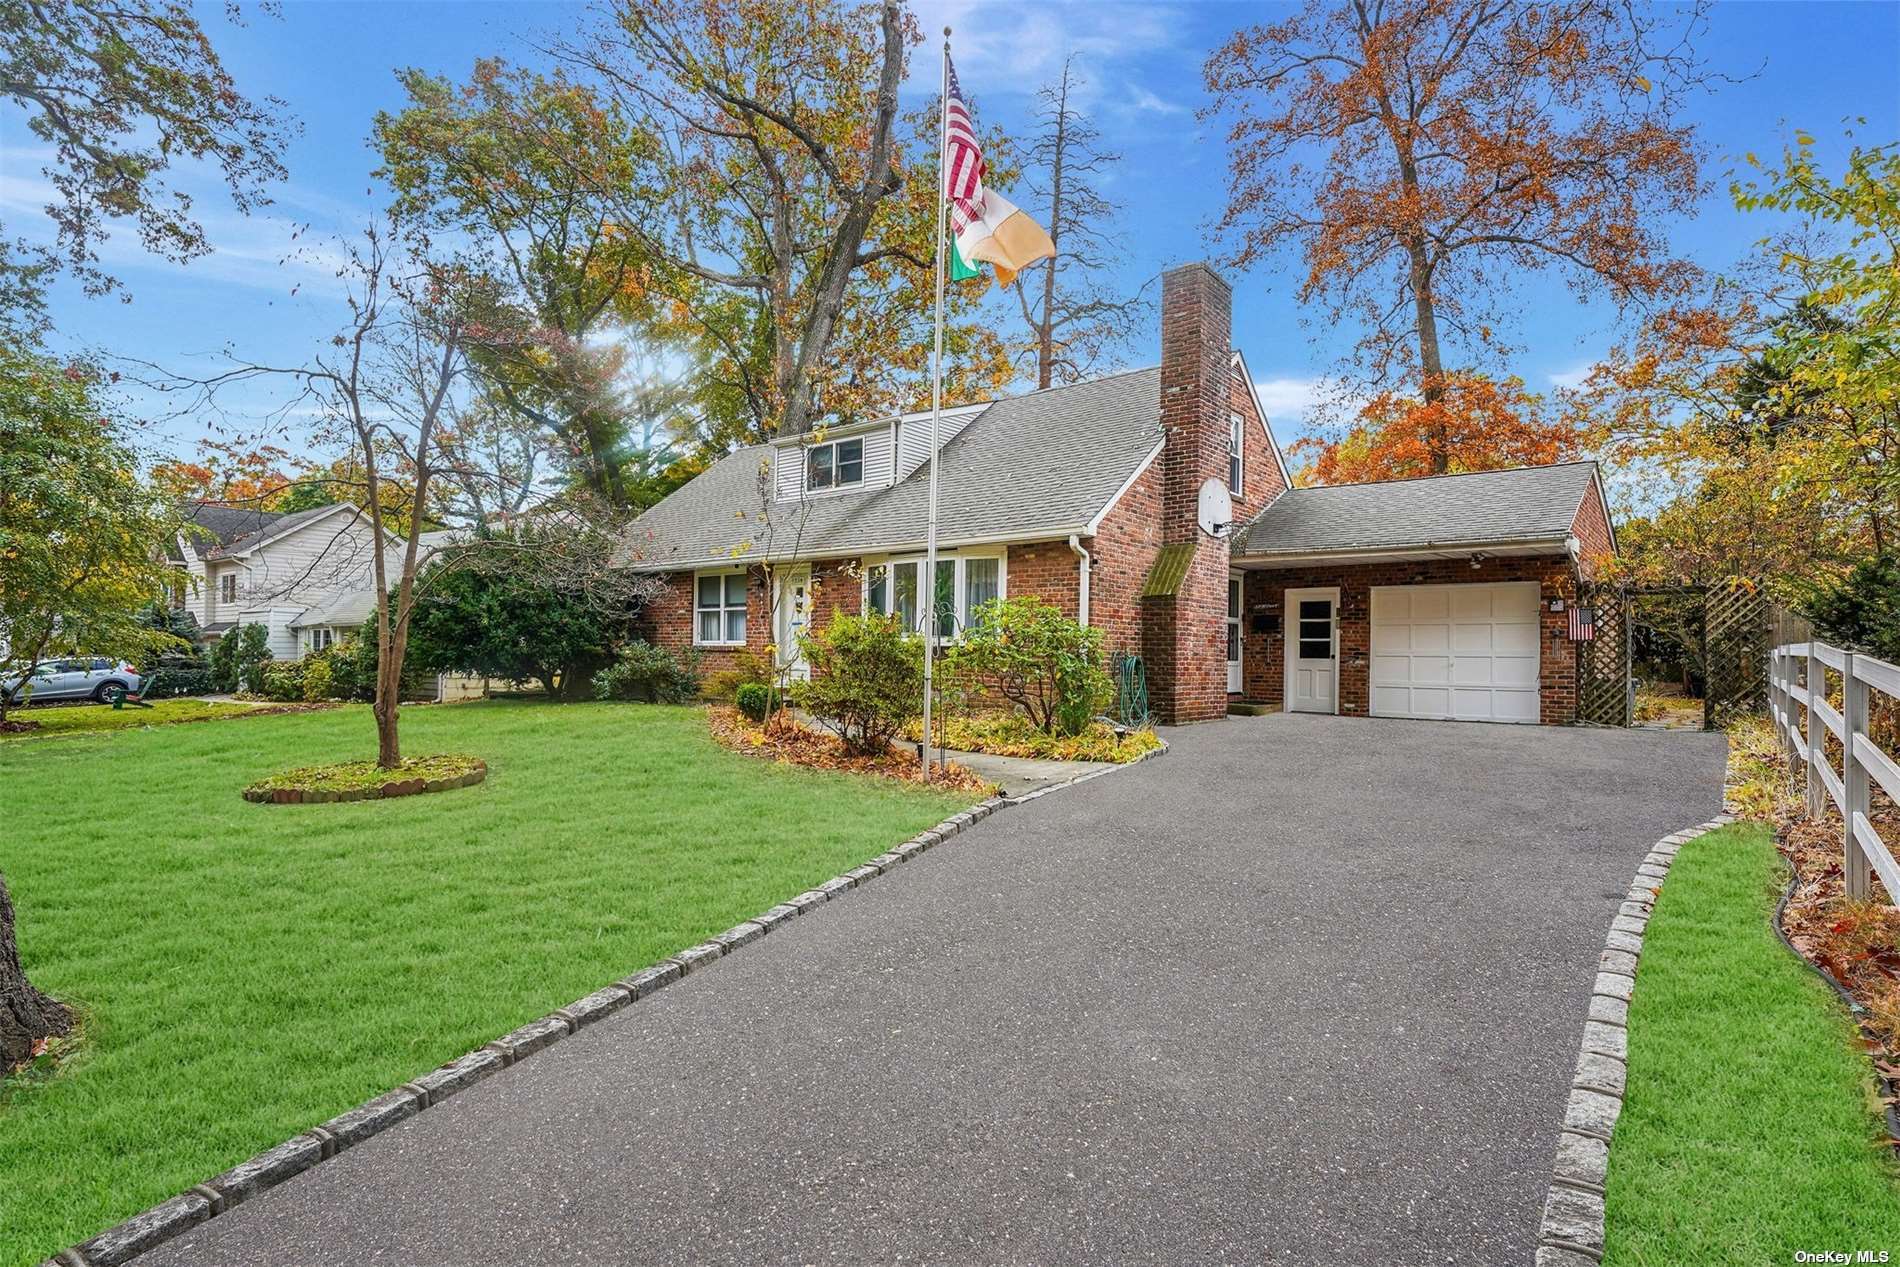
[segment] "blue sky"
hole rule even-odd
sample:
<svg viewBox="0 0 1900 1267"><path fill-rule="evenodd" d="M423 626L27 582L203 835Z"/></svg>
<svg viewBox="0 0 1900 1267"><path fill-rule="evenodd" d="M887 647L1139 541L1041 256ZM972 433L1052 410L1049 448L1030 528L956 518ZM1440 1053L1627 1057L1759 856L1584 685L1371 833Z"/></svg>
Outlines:
<svg viewBox="0 0 1900 1267"><path fill-rule="evenodd" d="M583 24L587 11L567 3L366 3L287 0L282 16L235 29L211 11L206 24L242 89L283 97L303 126L274 207L247 220L207 190L198 202L217 253L181 268L148 259L124 233L105 252L133 295L132 303L88 299L67 285L54 295L59 345L108 350L182 369L205 366L228 343L259 359L298 361L337 323L334 284L318 258L288 259L300 224L307 244L363 223L381 200L366 139L375 110L400 106L393 70L410 65L462 79L480 55L533 62L537 43ZM1168 265L1211 255L1207 227L1222 205L1226 154L1217 131L1200 126L1201 66L1209 50L1242 24L1270 19L1290 6L1251 3L1061 4L1024 0L915 0L925 31L952 24L958 72L983 121L1022 134L1034 91L1074 51L1090 83L1090 106L1107 143L1125 155L1109 192L1125 204L1122 227L1128 247L1117 283L1133 292ZM1771 155L1796 126L1814 133L1827 157L1841 153L1846 120L1866 116L1865 141L1900 138L1900 3L1723 2L1717 5L1702 50L1715 68L1752 78L1693 102L1717 186L1699 216L1675 229L1676 248L1711 268L1729 265L1772 225L1730 209L1723 176L1745 150ZM1354 334L1302 323L1291 260L1235 276L1235 341L1246 354L1283 442L1294 436L1316 386L1354 341ZM1578 372L1610 343L1612 312L1604 305L1582 305L1555 275L1524 290L1512 342L1524 348L1511 367L1536 390ZM0 112L0 210L10 231L35 231L39 161L16 116ZM908 94L920 101L937 89L933 41L917 56ZM175 451L189 451L199 432L179 423L158 438ZM1129 350L1130 362L1153 361L1155 335Z"/></svg>

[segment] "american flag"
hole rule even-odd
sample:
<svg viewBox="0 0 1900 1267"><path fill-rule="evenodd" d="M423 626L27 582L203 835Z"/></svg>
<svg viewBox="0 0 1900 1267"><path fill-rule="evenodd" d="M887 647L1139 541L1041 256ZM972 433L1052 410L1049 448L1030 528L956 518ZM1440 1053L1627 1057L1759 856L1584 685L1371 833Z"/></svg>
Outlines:
<svg viewBox="0 0 1900 1267"><path fill-rule="evenodd" d="M948 199L955 232L961 234L969 224L982 219L985 202L982 180L985 173L985 165L968 107L962 96L954 64L948 66L948 94L946 104L947 153L946 157L945 194Z"/></svg>
<svg viewBox="0 0 1900 1267"><path fill-rule="evenodd" d="M1569 639L1576 642L1593 641L1596 635L1593 607L1573 603L1569 609Z"/></svg>

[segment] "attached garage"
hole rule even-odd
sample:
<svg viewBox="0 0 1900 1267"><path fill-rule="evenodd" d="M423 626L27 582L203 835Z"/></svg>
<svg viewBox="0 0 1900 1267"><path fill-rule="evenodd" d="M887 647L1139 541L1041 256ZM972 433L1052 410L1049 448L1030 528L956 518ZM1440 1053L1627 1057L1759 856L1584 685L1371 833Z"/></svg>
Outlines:
<svg viewBox="0 0 1900 1267"><path fill-rule="evenodd" d="M1517 582L1375 586L1370 589L1370 713L1376 716L1535 724L1540 720L1539 607L1540 590L1537 581Z"/></svg>

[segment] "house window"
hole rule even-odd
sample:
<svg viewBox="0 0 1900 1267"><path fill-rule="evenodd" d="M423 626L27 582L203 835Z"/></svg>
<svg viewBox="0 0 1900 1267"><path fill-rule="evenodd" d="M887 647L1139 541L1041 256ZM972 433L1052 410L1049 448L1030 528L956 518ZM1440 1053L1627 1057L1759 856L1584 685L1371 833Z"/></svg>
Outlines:
<svg viewBox="0 0 1900 1267"><path fill-rule="evenodd" d="M729 573L697 574L696 578L695 645L736 646L745 645L747 633L746 621L747 577L743 572Z"/></svg>
<svg viewBox="0 0 1900 1267"><path fill-rule="evenodd" d="M861 484L863 478L863 440L859 438L839 441L814 447L807 451L807 488L813 490Z"/></svg>
<svg viewBox="0 0 1900 1267"><path fill-rule="evenodd" d="M935 583L931 588L940 638L953 640L977 618L982 605L1003 596L1003 562L1001 556L943 556L938 559ZM913 557L873 563L865 568L865 611L897 616L907 629L923 633L926 611L921 602L924 559Z"/></svg>
<svg viewBox="0 0 1900 1267"><path fill-rule="evenodd" d="M219 577L219 600L224 603L234 603L237 599L237 576L235 572L228 572Z"/></svg>
<svg viewBox="0 0 1900 1267"><path fill-rule="evenodd" d="M335 640L335 630L329 627L319 627L304 630L304 653L309 654L322 651L332 646Z"/></svg>
<svg viewBox="0 0 1900 1267"><path fill-rule="evenodd" d="M1243 418L1238 412L1230 414L1230 436L1229 473L1228 480L1231 493L1235 496L1241 495L1242 491L1244 446L1243 437Z"/></svg>

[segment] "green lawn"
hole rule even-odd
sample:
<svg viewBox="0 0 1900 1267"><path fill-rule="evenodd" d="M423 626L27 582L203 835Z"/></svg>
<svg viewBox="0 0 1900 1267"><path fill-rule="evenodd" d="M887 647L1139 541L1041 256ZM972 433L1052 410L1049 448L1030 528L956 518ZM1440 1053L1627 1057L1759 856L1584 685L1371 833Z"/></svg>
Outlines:
<svg viewBox="0 0 1900 1267"><path fill-rule="evenodd" d="M407 752L466 751L489 761L488 781L472 789L379 802L272 807L240 800L242 786L280 767L359 757L374 747L366 708L0 745L6 821L0 855L20 915L22 956L37 985L83 1006L87 1037L77 1056L48 1082L16 1082L0 1098L0 1265L34 1262L338 1112L879 853L968 803L899 784L769 765L714 746L697 710L634 705L485 703L407 710L403 725Z"/></svg>
<svg viewBox="0 0 1900 1267"><path fill-rule="evenodd" d="M188 698L154 700L148 709L129 705L120 709L98 704L48 706L13 710L9 714L10 720L39 722L35 730L0 736L0 742L15 742L58 735L138 728L184 721L227 718L254 712L265 706L237 701L211 701Z"/></svg>
<svg viewBox="0 0 1900 1267"><path fill-rule="evenodd" d="M1786 873L1767 828L1740 823L1690 842L1674 862L1646 936L1631 1016L1628 1096L1610 1153L1607 1264L1614 1267L1790 1263L1797 1250L1888 1250L1900 1261L1900 1178L1883 1142L1868 1060L1837 997L1777 940L1768 921Z"/></svg>

